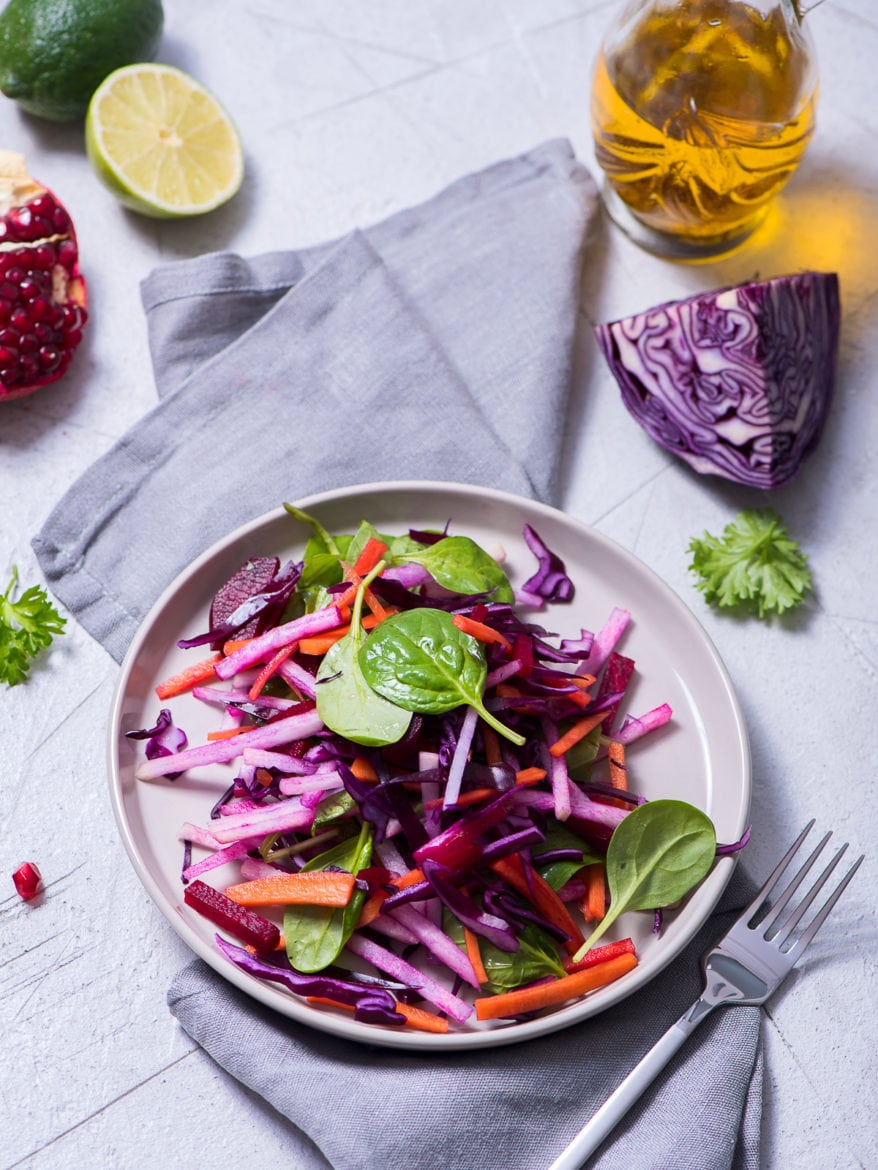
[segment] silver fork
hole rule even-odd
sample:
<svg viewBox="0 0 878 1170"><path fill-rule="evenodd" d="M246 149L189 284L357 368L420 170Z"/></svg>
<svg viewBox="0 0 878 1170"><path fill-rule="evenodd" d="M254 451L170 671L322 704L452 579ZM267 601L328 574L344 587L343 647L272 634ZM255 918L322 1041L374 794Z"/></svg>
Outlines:
<svg viewBox="0 0 878 1170"><path fill-rule="evenodd" d="M706 986L701 996L655 1044L554 1162L548 1170L578 1170L629 1110L698 1025L715 1008L721 1005L754 1005L764 1003L781 984L815 936L863 860L861 854L796 938L793 934L847 849L846 843L841 846L800 901L781 922L781 916L832 835L828 831L771 905L768 901L786 869L815 823L812 819L786 853L749 906L703 960Z"/></svg>

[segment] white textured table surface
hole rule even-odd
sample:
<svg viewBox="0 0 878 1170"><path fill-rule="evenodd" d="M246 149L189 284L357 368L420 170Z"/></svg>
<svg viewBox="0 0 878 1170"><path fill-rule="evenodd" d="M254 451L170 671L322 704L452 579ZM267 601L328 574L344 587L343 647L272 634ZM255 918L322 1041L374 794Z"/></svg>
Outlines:
<svg viewBox="0 0 878 1170"><path fill-rule="evenodd" d="M371 0L166 1L166 32L159 58L187 69L217 91L238 122L248 153L247 185L229 208L194 223L164 225L130 216L99 188L84 156L81 127L39 123L0 98L0 146L24 152L34 173L59 193L74 215L90 289L91 323L71 373L56 387L0 408L0 572L17 563L23 582L42 581L29 544L52 505L78 474L153 405L155 396L137 284L158 262L224 249L253 253L325 240L429 196L450 180L549 138L567 136L584 162L592 162L587 116L589 67L615 5L593 0ZM752 872L761 873L784 842L812 815L863 851L875 848L878 683L876 491L878 314L878 158L874 149L878 98L878 19L869 0L830 0L808 17L819 44L822 86L818 136L780 206L779 225L724 262L684 268L646 256L604 223L593 244L582 306L584 324L613 318L695 290L811 267L840 273L844 311L837 397L821 444L797 483L768 497L695 476L655 446L629 417L585 327L571 418L564 507L637 554L678 592L704 624L731 672L749 725L754 761ZM88 1168L260 1164L311 1170L326 1164L284 1121L219 1071L179 1029L165 1007L165 991L187 950L141 888L118 839L106 790L106 726L118 667L74 622L24 685L0 693L0 1166ZM800 968L766 1010L765 1168L844 1170L878 1166L878 1139L869 1100L875 1086L875 862L870 859ZM775 505L809 553L817 588L797 617L766 627L717 615L706 608L687 571L689 537L722 528L741 506ZM48 887L40 905L27 906L15 894L8 874L25 858L39 862Z"/></svg>

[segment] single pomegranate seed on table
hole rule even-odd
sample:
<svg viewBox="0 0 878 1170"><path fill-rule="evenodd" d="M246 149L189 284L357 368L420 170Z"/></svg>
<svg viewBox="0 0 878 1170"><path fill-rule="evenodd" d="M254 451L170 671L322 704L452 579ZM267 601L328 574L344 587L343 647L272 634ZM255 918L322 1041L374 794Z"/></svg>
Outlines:
<svg viewBox="0 0 878 1170"><path fill-rule="evenodd" d="M25 862L11 875L17 892L23 899L30 899L42 890L42 880L40 871L36 864L31 862Z"/></svg>
<svg viewBox="0 0 878 1170"><path fill-rule="evenodd" d="M82 338L82 328L86 321L87 287L79 268L76 236L69 214L53 194L28 174L22 155L0 149L0 402L20 398L60 378L66 371Z"/></svg>

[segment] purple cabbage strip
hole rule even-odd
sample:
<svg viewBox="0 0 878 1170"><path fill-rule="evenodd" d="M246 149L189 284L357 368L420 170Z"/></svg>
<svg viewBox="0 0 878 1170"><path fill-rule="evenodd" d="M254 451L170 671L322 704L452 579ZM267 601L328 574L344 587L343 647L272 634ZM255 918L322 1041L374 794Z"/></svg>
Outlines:
<svg viewBox="0 0 878 1170"><path fill-rule="evenodd" d="M733 854L741 850L748 844L750 839L752 826L748 826L741 838L735 842L727 844L718 844L716 850L716 856L725 856Z"/></svg>
<svg viewBox="0 0 878 1170"><path fill-rule="evenodd" d="M570 600L574 593L573 583L567 572L563 561L547 547L538 534L528 523L523 526L523 534L525 541L538 562L538 570L521 587L524 592L535 595L547 601L556 602L565 602Z"/></svg>
<svg viewBox="0 0 878 1170"><path fill-rule="evenodd" d="M147 760L157 760L176 755L186 748L188 741L186 733L174 724L170 709L162 708L153 727L125 732L126 737L135 740L146 740L145 753ZM168 779L175 780L182 774L181 770L164 773Z"/></svg>
<svg viewBox="0 0 878 1170"><path fill-rule="evenodd" d="M326 997L354 1007L364 1002L368 1005L376 1022L396 1023L388 1017L392 1015L404 1022L405 1018L395 1011L395 1002L392 995L379 987L361 984L321 974L304 975L288 967L280 967L252 956L246 949L237 946L216 935L214 940L221 952L241 969L254 976L281 984L297 995ZM382 1008L381 1019L376 1014L378 1007Z"/></svg>
<svg viewBox="0 0 878 1170"><path fill-rule="evenodd" d="M512 953L518 950L519 943L512 929L506 920L479 907L471 898L456 887L451 879L451 872L444 866L428 858L422 862L423 872L436 895L461 924L480 936L485 938L502 951Z"/></svg>

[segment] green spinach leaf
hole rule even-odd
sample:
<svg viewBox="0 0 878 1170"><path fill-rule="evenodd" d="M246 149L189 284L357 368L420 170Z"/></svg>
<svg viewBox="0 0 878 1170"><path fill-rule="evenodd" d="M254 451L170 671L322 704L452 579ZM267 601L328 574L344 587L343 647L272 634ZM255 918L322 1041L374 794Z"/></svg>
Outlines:
<svg viewBox="0 0 878 1170"><path fill-rule="evenodd" d="M577 953L576 958L581 957L618 917L626 911L656 909L671 905L693 889L709 872L716 856L716 836L713 824L705 813L686 802L668 799L649 801L632 810L619 824L611 837L606 856L606 869L610 900L608 912Z"/></svg>
<svg viewBox="0 0 878 1170"><path fill-rule="evenodd" d="M508 991L548 975L563 976L566 972L558 957L557 946L547 933L534 924L527 924L519 936L519 948L514 952L504 952L484 938L478 938L479 950L488 979L488 990L494 993ZM465 949L463 928L458 920L446 910L444 918L444 930L461 948Z"/></svg>
<svg viewBox="0 0 878 1170"><path fill-rule="evenodd" d="M493 592L493 599L502 602L512 602L514 598L513 590L504 571L497 561L471 538L464 536L450 536L442 539L435 544L413 552L396 554L396 560L413 561L427 570L438 584L451 591L463 594L472 594Z"/></svg>
<svg viewBox="0 0 878 1170"><path fill-rule="evenodd" d="M383 561L358 588L352 612L350 631L327 651L318 667L316 695L318 713L329 728L345 738L366 746L381 746L398 742L408 729L413 714L372 689L363 674L358 657L365 637L361 622L363 598L366 587L381 568Z"/></svg>
<svg viewBox="0 0 878 1170"><path fill-rule="evenodd" d="M535 851L541 853L559 849L576 849L580 856L575 860L561 860L535 865L537 871L555 891L559 890L586 865L604 861L603 856L595 851L585 841L566 826L552 821L547 829L545 839Z"/></svg>
<svg viewBox="0 0 878 1170"><path fill-rule="evenodd" d="M322 970L336 960L353 932L366 896L364 892L355 888L347 907L339 908L312 906L287 906L284 915L284 933L287 955L295 969L304 973L311 973ZM341 843L322 853L303 866L303 870L323 870L333 866L355 875L371 863L372 837L368 825L364 823L358 837Z"/></svg>
<svg viewBox="0 0 878 1170"><path fill-rule="evenodd" d="M360 665L367 684L391 702L410 711L428 714L443 713L465 704L472 706L486 722L512 742L522 744L525 738L503 724L485 708L482 695L487 672L485 655L479 642L456 627L447 612L427 607L400 612L386 619L366 638L359 655Z"/></svg>

